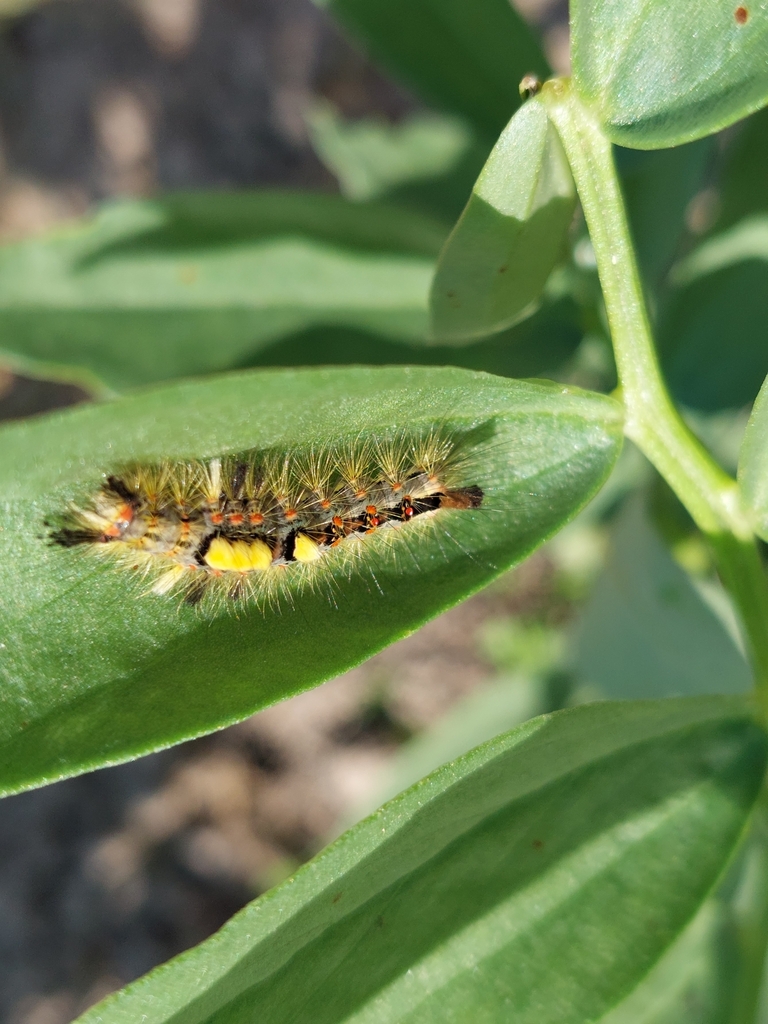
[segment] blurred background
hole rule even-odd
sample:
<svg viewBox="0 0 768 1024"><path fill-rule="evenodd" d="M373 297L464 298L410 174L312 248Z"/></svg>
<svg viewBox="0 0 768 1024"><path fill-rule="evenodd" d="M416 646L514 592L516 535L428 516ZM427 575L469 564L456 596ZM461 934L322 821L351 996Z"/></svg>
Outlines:
<svg viewBox="0 0 768 1024"><path fill-rule="evenodd" d="M0 1020L15 1024L65 1024L99 999L209 935L254 896L281 880L343 829L440 763L532 715L600 695L619 697L746 689L749 680L732 615L693 525L636 452L629 448L606 491L554 541L496 584L346 675L225 731L144 759L0 801ZM460 211L483 158L460 119L436 114L370 62L311 0L53 0L0 4L0 234L5 250L56 235L105 201L150 198L168 189L311 188L361 204L397 192L405 210L416 201L408 188L458 166L449 186L421 200L447 229ZM621 165L650 285L727 211L714 183L731 136L674 151L680 188L662 213L647 204L648 189L669 173L665 155L624 154ZM588 239L576 224L568 278L553 289L544 334L522 324L515 365L497 369L521 376L540 374L608 391L614 382ZM722 408L708 400L707 381L718 376L716 350L703 376L688 372L688 349L677 350L677 386L701 435L733 469L747 406L766 371L763 333ZM0 419L16 419L93 398L87 380L53 381L0 354ZM558 0L517 0L518 10L537 32L551 68L568 72L567 4ZM328 360L339 362L409 362L419 358L383 338L318 327ZM300 364L308 341L302 332L248 359L248 365ZM449 360L491 368L496 349L459 349ZM578 316L551 314L565 294ZM692 647L700 653L697 664L677 652Z"/></svg>
<svg viewBox="0 0 768 1024"><path fill-rule="evenodd" d="M66 1024L93 1002L210 934L254 896L278 881L386 794L389 770L401 745L443 718L454 705L495 677L498 657L483 646L483 629L520 613L558 623L568 614L551 561L543 555L493 595L480 596L346 676L222 733L128 765L99 772L0 802L0 1019L13 1024ZM340 184L313 144L309 112L331 109L346 120L396 125L423 107L375 66L308 0L53 0L0 22L0 240L7 243L41 235L84 215L98 202L115 197L147 197L162 189L277 185L339 192ZM11 420L89 398L82 388L16 374L0 363L0 417ZM542 23L558 63L568 62L564 4L527 1L524 14Z"/></svg>

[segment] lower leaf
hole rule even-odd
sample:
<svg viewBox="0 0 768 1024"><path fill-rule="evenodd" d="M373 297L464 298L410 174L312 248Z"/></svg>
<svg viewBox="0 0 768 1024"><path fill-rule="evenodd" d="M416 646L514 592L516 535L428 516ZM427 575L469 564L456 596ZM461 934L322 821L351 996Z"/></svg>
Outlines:
<svg viewBox="0 0 768 1024"><path fill-rule="evenodd" d="M85 1014L80 1024L224 1023L315 1024L454 1021L577 1024L600 1017L622 1001L687 924L710 890L737 844L761 783L766 761L766 736L754 723L743 698L713 698L589 705L533 720L449 763L357 826L288 881L242 911L214 937Z"/></svg>

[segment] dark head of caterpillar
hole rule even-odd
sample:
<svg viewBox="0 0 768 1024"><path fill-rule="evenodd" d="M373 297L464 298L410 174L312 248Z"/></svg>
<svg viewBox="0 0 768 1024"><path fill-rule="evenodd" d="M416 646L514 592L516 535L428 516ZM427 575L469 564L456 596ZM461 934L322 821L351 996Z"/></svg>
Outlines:
<svg viewBox="0 0 768 1024"><path fill-rule="evenodd" d="M333 551L348 551L367 534L404 527L419 518L441 514L441 510L464 510L480 508L484 498L480 486L462 481L465 451L460 438L436 430L419 440L407 437L293 451L257 451L203 461L130 466L106 476L100 488L81 504L67 508L50 538L65 548L87 546L116 556L121 564L150 575L154 594L179 593L188 604L197 604L210 593L236 600L247 600L268 589L275 572L295 572L298 565L319 564Z"/></svg>

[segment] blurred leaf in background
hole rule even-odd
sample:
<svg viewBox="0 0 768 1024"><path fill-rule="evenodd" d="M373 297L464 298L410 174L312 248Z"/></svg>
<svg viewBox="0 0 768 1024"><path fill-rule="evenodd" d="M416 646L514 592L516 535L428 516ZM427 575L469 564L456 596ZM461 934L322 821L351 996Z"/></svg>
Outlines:
<svg viewBox="0 0 768 1024"><path fill-rule="evenodd" d="M372 56L416 91L424 100L438 108L467 118L478 134L492 143L520 103L518 85L526 72L548 77L549 69L534 34L507 0L486 0L481 4L468 4L462 0L425 0L415 3L411 0L315 0L362 42Z"/></svg>
<svg viewBox="0 0 768 1024"><path fill-rule="evenodd" d="M481 342L473 352L427 347L428 291L435 257L448 229L441 221L398 207L358 203L320 194L269 192L176 194L148 202L126 202L106 207L91 221L0 250L0 348L11 365L36 374L80 379L93 390L119 390L154 381L251 365L294 365L416 363L461 365L506 375L526 376L555 371L572 355L581 338L580 311L567 296L547 303L531 322Z"/></svg>
<svg viewBox="0 0 768 1024"><path fill-rule="evenodd" d="M684 404L709 412L727 408L737 408L753 402L768 371L768 215L756 214L725 231L707 239L674 267L671 274L671 288L660 317L659 342L662 362L675 395Z"/></svg>
<svg viewBox="0 0 768 1024"><path fill-rule="evenodd" d="M716 225L718 231L732 226L749 215L760 212L768 214L768 113L768 108L754 114L737 127L737 134L725 151L720 179L719 201L720 207Z"/></svg>
<svg viewBox="0 0 768 1024"><path fill-rule="evenodd" d="M358 364L375 365L452 365L516 378L539 377L557 378L567 370L582 340L581 311L569 297L542 304L535 314L513 327L468 346L409 344L368 332L338 327L316 327L291 335L259 351L248 363L255 366L289 366Z"/></svg>
<svg viewBox="0 0 768 1024"><path fill-rule="evenodd" d="M314 148L325 164L337 177L343 196L354 201L365 201L379 198L398 186L450 173L471 146L471 136L461 119L435 114L414 114L396 125L370 119L345 122L328 102L315 104L308 112L307 119Z"/></svg>
<svg viewBox="0 0 768 1024"><path fill-rule="evenodd" d="M615 523L607 563L577 625L574 638L574 669L591 694L617 699L670 696L683 694L748 692L751 683L750 670L738 644L736 623L722 590L694 582L673 559L650 523L640 494L629 501Z"/></svg>
<svg viewBox="0 0 768 1024"><path fill-rule="evenodd" d="M658 288L677 253L686 228L685 217L689 204L701 187L715 151L715 139L709 138L669 149L645 151L615 147L615 155L621 179L638 262L647 287L652 291Z"/></svg>
<svg viewBox="0 0 768 1024"><path fill-rule="evenodd" d="M497 735L538 715L556 709L549 673L560 664L564 645L564 632L535 623L525 624L513 617L507 616L485 620L477 642L481 652L497 671L489 682L465 698L431 728L406 742L399 750L374 793L356 808L350 824L366 815L431 772Z"/></svg>
<svg viewBox="0 0 768 1024"><path fill-rule="evenodd" d="M372 813L379 807L432 772L496 736L548 710L546 686L543 680L535 676L519 674L499 676L461 701L448 714L432 727L404 744L389 764L373 793L355 807L346 824L350 825Z"/></svg>
<svg viewBox="0 0 768 1024"><path fill-rule="evenodd" d="M426 298L435 255L447 229L440 223L410 211L350 204L341 198L318 194L268 191L249 193L191 193L142 202L124 202L105 207L93 220L0 250L0 330L6 355L44 370L54 366L79 366L115 391L157 380L222 370L242 364L271 342L315 323L331 323L381 332L384 336L413 341L425 337L427 321Z"/></svg>
<svg viewBox="0 0 768 1024"><path fill-rule="evenodd" d="M330 103L323 101L310 106L306 115L311 141L319 158L337 179L342 194L353 201L380 198L445 222L446 232L460 215L488 153L489 146L478 139L465 118L436 112L415 112L395 124L380 119L366 118L346 121Z"/></svg>

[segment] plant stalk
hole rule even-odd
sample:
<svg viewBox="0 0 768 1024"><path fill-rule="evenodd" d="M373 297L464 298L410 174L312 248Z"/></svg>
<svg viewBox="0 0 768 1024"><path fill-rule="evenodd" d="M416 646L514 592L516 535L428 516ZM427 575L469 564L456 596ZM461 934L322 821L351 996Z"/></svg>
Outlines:
<svg viewBox="0 0 768 1024"><path fill-rule="evenodd" d="M709 541L715 556L715 562L722 581L739 609L746 648L755 674L759 698L764 714L768 717L768 586L766 582L766 570L756 543L754 539L746 541L728 533L709 534Z"/></svg>
<svg viewBox="0 0 768 1024"><path fill-rule="evenodd" d="M539 95L560 137L573 174L595 254L626 412L625 432L665 478L713 546L720 575L739 608L763 712L768 717L768 582L750 525L742 509L737 483L718 465L686 425L672 401L661 374L619 182L610 143L567 79L553 79L546 83Z"/></svg>
<svg viewBox="0 0 768 1024"><path fill-rule="evenodd" d="M743 855L740 885L730 902L731 910L731 939L736 945L737 957L732 961L731 986L732 997L727 1014L723 1019L728 1024L755 1024L760 1007L768 939L768 793L764 786L755 809Z"/></svg>

